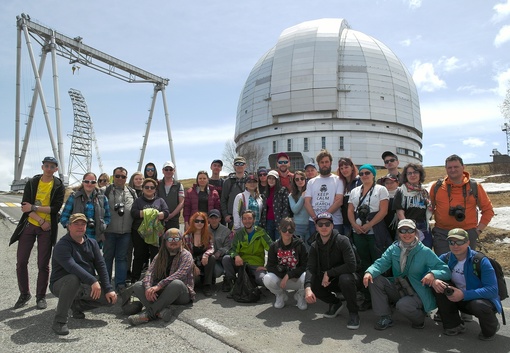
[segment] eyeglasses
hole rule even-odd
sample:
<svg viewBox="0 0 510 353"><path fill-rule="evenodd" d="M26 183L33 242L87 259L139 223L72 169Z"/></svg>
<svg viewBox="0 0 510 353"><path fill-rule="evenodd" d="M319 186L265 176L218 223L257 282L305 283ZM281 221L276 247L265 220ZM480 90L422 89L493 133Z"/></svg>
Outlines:
<svg viewBox="0 0 510 353"><path fill-rule="evenodd" d="M418 175L421 173L418 171L410 171L405 174L408 176Z"/></svg>
<svg viewBox="0 0 510 353"><path fill-rule="evenodd" d="M120 178L125 179L128 177L124 175L115 175L114 177L118 179Z"/></svg>
<svg viewBox="0 0 510 353"><path fill-rule="evenodd" d="M331 226L331 222L330 221L327 221L323 222L318 222L316 223L318 227L329 227Z"/></svg>
<svg viewBox="0 0 510 353"><path fill-rule="evenodd" d="M107 182L107 179L99 179L98 181L99 183L103 183Z"/></svg>
<svg viewBox="0 0 510 353"><path fill-rule="evenodd" d="M49 169L56 169L57 167L56 165L52 164L43 164L43 167Z"/></svg>
<svg viewBox="0 0 510 353"><path fill-rule="evenodd" d="M398 229L399 233L404 234L411 234L415 233L415 229L407 228L400 228L402 229Z"/></svg>
<svg viewBox="0 0 510 353"><path fill-rule="evenodd" d="M467 243L467 241L465 240L448 240L449 245L451 246L458 245L456 246L461 246Z"/></svg>
<svg viewBox="0 0 510 353"><path fill-rule="evenodd" d="M155 170L155 168L146 168L146 171L149 172L154 172Z"/></svg>
<svg viewBox="0 0 510 353"><path fill-rule="evenodd" d="M169 243L178 242L182 239L179 237L168 237L170 238L166 238L166 241Z"/></svg>
<svg viewBox="0 0 510 353"><path fill-rule="evenodd" d="M234 163L234 166L243 166L246 164L243 162L238 162Z"/></svg>
<svg viewBox="0 0 510 353"><path fill-rule="evenodd" d="M394 158L390 158L392 159L385 160L384 163L387 164L395 162L397 160Z"/></svg>
<svg viewBox="0 0 510 353"><path fill-rule="evenodd" d="M303 177L295 177L297 178L293 178L297 181L304 181L307 179Z"/></svg>
<svg viewBox="0 0 510 353"><path fill-rule="evenodd" d="M276 163L281 164L285 164L285 165L289 163L289 161L287 160L281 160Z"/></svg>
<svg viewBox="0 0 510 353"><path fill-rule="evenodd" d="M294 234L294 232L295 230L291 228L282 229L281 227L280 231L283 233L287 233Z"/></svg>
<svg viewBox="0 0 510 353"><path fill-rule="evenodd" d="M259 173L258 176L261 177L266 177L267 175L267 173Z"/></svg>
<svg viewBox="0 0 510 353"><path fill-rule="evenodd" d="M98 183L94 180L82 180L82 183L89 184L95 184Z"/></svg>
<svg viewBox="0 0 510 353"><path fill-rule="evenodd" d="M196 219L195 218L194 223L198 223L196 224L200 223L205 224L205 220L201 219Z"/></svg>
<svg viewBox="0 0 510 353"><path fill-rule="evenodd" d="M359 172L359 176L368 176L372 173L370 171L367 171L363 172Z"/></svg>
<svg viewBox="0 0 510 353"><path fill-rule="evenodd" d="M144 189L149 190L155 190L156 188L156 186L145 185L144 188Z"/></svg>
<svg viewBox="0 0 510 353"><path fill-rule="evenodd" d="M174 171L174 168L169 167L162 169L167 172L171 172Z"/></svg>

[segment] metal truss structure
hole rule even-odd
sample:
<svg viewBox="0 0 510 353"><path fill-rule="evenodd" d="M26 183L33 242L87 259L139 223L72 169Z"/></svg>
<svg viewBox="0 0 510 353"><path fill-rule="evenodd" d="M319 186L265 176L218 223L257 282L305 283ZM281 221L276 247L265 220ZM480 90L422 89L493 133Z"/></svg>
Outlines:
<svg viewBox="0 0 510 353"><path fill-rule="evenodd" d="M15 140L15 153L14 180L10 190L19 190L24 183L21 179L37 102L40 101L47 128L54 157L59 160L59 175L67 183L66 167L64 161L63 143L61 129L61 115L57 61L57 55L68 59L70 64L85 66L117 78L129 83L152 83L154 87L154 92L141 151L138 167L139 171L143 166L143 162L158 91L161 92L168 136L171 159L175 162L173 143L171 133L169 115L166 100L165 89L169 80L148 72L84 44L81 37L71 38L61 34L52 29L34 22L25 14L21 14L17 19L17 51L16 76ZM23 35L25 40L36 84L31 103L23 141L21 137L20 120L21 114L21 67L22 39ZM41 80L48 52L51 56L53 75L54 105L57 134L57 143L54 138L47 105ZM42 47L41 57L38 66L35 58L31 38ZM24 142L20 149L20 141Z"/></svg>

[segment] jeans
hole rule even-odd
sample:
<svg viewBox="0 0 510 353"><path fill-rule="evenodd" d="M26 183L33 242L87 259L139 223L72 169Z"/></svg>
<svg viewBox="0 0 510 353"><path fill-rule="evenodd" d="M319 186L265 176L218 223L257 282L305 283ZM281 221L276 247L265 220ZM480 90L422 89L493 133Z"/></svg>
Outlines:
<svg viewBox="0 0 510 353"><path fill-rule="evenodd" d="M21 294L26 294L30 293L29 285L28 264L31 252L37 238L37 249L38 253L37 260L38 273L37 280L36 297L41 299L45 297L48 284L50 271L49 264L52 250L51 237L50 231L43 231L41 228L29 223L20 236L18 244L16 269L18 281L19 290Z"/></svg>
<svg viewBox="0 0 510 353"><path fill-rule="evenodd" d="M272 240L273 242L279 239L280 237L279 231L274 220L267 220L266 223L266 227L265 229L267 233Z"/></svg>
<svg viewBox="0 0 510 353"><path fill-rule="evenodd" d="M129 244L131 233L117 234L119 233L105 233L105 239L103 252L106 265L110 280L111 282L112 278L113 261L115 257L115 288L120 287L118 285L125 286L128 266L127 265L127 251Z"/></svg>
<svg viewBox="0 0 510 353"><path fill-rule="evenodd" d="M222 260L222 263L225 270L225 275L227 279L235 280L237 272L243 267L235 266L234 258L231 258L230 255L225 255ZM260 266L248 265L251 272L255 279L255 283L259 286L263 286L263 279L267 272L264 270L256 270Z"/></svg>

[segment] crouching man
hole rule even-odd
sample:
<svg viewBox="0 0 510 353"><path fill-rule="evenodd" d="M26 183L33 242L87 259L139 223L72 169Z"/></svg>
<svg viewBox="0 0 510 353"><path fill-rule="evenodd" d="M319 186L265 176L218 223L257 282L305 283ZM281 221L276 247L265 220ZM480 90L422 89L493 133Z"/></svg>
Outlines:
<svg viewBox="0 0 510 353"><path fill-rule="evenodd" d="M440 256L440 259L447 263L452 272L452 279L453 285L437 279L433 283L439 314L442 320L445 335L453 336L466 331L464 323L459 315L459 310L463 313L474 315L478 318L481 330L478 336L479 340L492 340L500 327L496 314L502 312L502 307L498 292L498 286L494 268L487 257L477 258L478 252L471 249L468 232L459 228L449 230L447 238L450 252ZM476 265L478 274L474 272L476 260Z"/></svg>
<svg viewBox="0 0 510 353"><path fill-rule="evenodd" d="M68 233L58 241L53 251L52 266L52 271L50 279L50 291L59 299L52 328L57 335L66 335L70 333L67 325L69 309L72 309L72 314L75 319L85 319L83 310L109 304L116 304L117 296L110 283L105 263L96 240L85 237L87 225L87 218L82 212L71 215L67 229ZM99 281L96 277L96 272L99 276Z"/></svg>

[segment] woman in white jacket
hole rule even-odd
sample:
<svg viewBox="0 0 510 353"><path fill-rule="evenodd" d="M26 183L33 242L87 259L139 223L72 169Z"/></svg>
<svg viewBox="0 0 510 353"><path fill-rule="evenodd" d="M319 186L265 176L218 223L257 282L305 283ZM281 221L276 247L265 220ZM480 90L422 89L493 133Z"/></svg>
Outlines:
<svg viewBox="0 0 510 353"><path fill-rule="evenodd" d="M241 215L245 210L249 209L253 211L255 215L255 225L259 226L260 219L260 215L263 208L264 202L261 196L258 191L258 181L256 173L249 173L246 179L245 191L236 195L233 205L233 217L234 221L233 230L236 231L243 227Z"/></svg>

